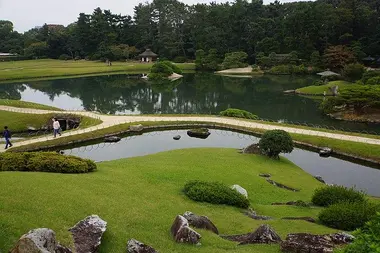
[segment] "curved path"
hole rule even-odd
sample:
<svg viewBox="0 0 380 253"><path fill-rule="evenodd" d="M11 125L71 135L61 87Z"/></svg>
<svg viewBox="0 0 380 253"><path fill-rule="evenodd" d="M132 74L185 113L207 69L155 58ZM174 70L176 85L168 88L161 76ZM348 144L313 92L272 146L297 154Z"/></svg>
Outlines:
<svg viewBox="0 0 380 253"><path fill-rule="evenodd" d="M68 136L92 132L93 131L125 123L142 122L166 121L181 122L186 122L186 121L214 123L233 126L268 130L279 129L287 131L287 132L313 136L317 136L335 139L357 142L371 144L380 145L380 139L371 138L342 134L290 127L277 125L270 125L270 123L264 123L249 121L233 118L229 118L213 116L181 116L177 117L173 116L128 116L106 115L91 112L81 111L59 111L43 110L24 108L20 108L5 106L0 106L0 110L22 113L37 114L46 114L50 113L63 114L73 114L90 117L91 118L99 119L104 122L98 125L82 129L73 130L66 133L61 137L56 138L64 138L64 136ZM45 136L18 142L17 141L16 146L22 146L34 143L42 142L53 139L53 136ZM0 152L5 152L1 148Z"/></svg>

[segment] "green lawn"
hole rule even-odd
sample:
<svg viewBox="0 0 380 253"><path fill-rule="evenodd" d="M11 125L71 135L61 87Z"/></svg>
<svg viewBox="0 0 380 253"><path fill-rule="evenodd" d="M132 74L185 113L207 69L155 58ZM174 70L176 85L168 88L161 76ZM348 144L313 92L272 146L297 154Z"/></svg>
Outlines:
<svg viewBox="0 0 380 253"><path fill-rule="evenodd" d="M34 114L20 113L5 111L0 110L0 121L2 125L0 126L2 131L4 126L8 126L11 132L19 132L26 131L29 126L33 127L38 129L50 122L53 117L58 115L53 113L43 114ZM79 116L81 117L81 128L93 126L101 123L100 120L87 117L83 116Z"/></svg>
<svg viewBox="0 0 380 253"><path fill-rule="evenodd" d="M322 96L326 91L326 94L330 95L332 94L330 90L329 91L329 87L336 86L336 85L339 86L339 90L342 90L351 85L352 83L344 81L333 81L331 82L326 83L328 84L317 86L309 86L301 88L296 90L296 92L304 94L316 95L320 95Z"/></svg>
<svg viewBox="0 0 380 253"><path fill-rule="evenodd" d="M141 73L150 71L152 64L144 64L137 62L113 62L111 67L104 64L106 63L81 60L82 61L64 61L48 59L42 60L33 60L9 62L0 62L0 81L21 80L59 77L70 76L77 76L93 74L130 73ZM196 65L189 63L185 63L183 64L177 64L182 70L194 70Z"/></svg>
<svg viewBox="0 0 380 253"><path fill-rule="evenodd" d="M23 101L18 100L0 99L0 105L13 107L22 108L28 108L45 110L64 111L62 109L54 107L36 103Z"/></svg>
<svg viewBox="0 0 380 253"><path fill-rule="evenodd" d="M239 154L235 149L207 149L203 148L171 151L147 156L100 163L96 172L88 174L75 175L42 173L0 172L0 251L7 252L22 234L33 228L48 227L56 231L58 240L67 245L72 245L70 233L66 231L78 221L91 214L97 214L109 223L99 252L124 252L127 240L134 238L151 245L161 252L255 252L262 253L279 252L279 245L254 245L238 246L232 242L226 241L209 232L197 229L202 234L201 247L174 243L169 233L170 227L176 215L189 211L202 215L207 215L215 224L222 234L235 234L251 232L261 224L268 223L284 238L288 233L297 232L328 233L334 231L323 226L302 221L283 221L278 218L286 216L309 216L316 217L320 209L314 208L279 206L270 206L272 202L299 200L310 201L313 190L322 184L286 159L274 160L259 156ZM256 221L243 215L239 208L195 202L190 200L181 192L184 185L189 180L219 181L229 185L238 184L247 189L251 205L259 214L276 217L274 221ZM301 192L293 192L275 187L257 175L261 173L271 173L274 180L296 188L301 188Z"/></svg>

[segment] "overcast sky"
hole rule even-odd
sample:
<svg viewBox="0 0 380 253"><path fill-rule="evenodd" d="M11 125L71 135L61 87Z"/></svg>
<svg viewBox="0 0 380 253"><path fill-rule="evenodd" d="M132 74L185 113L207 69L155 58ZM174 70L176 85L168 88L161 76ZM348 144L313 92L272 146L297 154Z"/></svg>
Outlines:
<svg viewBox="0 0 380 253"><path fill-rule="evenodd" d="M44 25L44 23L51 24L60 24L67 25L75 21L81 12L87 13L91 13L95 8L99 7L103 9L110 9L113 13L120 14L127 14L132 15L134 6L141 2L145 2L145 0L0 0L0 20L9 20L13 22L16 30L20 32L26 31L36 26ZM185 4L220 2L226 2L222 0L182 0ZM272 0L264 0L264 4L269 2ZM280 1L283 2L290 1L292 0Z"/></svg>

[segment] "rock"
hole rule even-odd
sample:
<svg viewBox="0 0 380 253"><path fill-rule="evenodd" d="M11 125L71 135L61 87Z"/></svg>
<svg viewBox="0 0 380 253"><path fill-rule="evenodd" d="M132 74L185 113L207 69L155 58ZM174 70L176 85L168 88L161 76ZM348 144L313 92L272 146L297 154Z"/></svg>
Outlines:
<svg viewBox="0 0 380 253"><path fill-rule="evenodd" d="M313 177L322 183L325 184L326 184L326 183L321 176L317 175L315 176Z"/></svg>
<svg viewBox="0 0 380 253"><path fill-rule="evenodd" d="M261 177L270 178L271 176L271 174L262 173L258 175Z"/></svg>
<svg viewBox="0 0 380 253"><path fill-rule="evenodd" d="M188 211L184 213L183 217L188 220L189 224L194 227L196 228L209 230L215 233L215 234L219 234L218 230L216 227L207 216L199 216Z"/></svg>
<svg viewBox="0 0 380 253"><path fill-rule="evenodd" d="M103 233L106 231L107 222L106 222L96 215L92 215L87 217L83 220L79 222L73 227L68 230L72 233L74 242L74 246L77 253L93 253L97 252L98 247L100 246Z"/></svg>
<svg viewBox="0 0 380 253"><path fill-rule="evenodd" d="M247 198L248 198L248 194L246 190L242 187L239 185L234 185L230 187L232 188L231 189L235 190L239 193Z"/></svg>
<svg viewBox="0 0 380 253"><path fill-rule="evenodd" d="M201 237L201 235L194 230L189 227L189 224L187 219L180 215L178 215L174 221L172 226L171 229L171 233L173 237L176 242L186 243L193 244L198 244Z"/></svg>
<svg viewBox="0 0 380 253"><path fill-rule="evenodd" d="M144 128L143 125L139 124L140 125L133 125L129 126L129 130L133 132L141 132L143 129Z"/></svg>
<svg viewBox="0 0 380 253"><path fill-rule="evenodd" d="M283 203L279 202L275 202L270 205L287 205L296 206L309 207L310 205L311 204L304 202L306 201L298 200L296 201L291 201Z"/></svg>
<svg viewBox="0 0 380 253"><path fill-rule="evenodd" d="M327 147L322 148L319 152L319 156L322 157L327 157L331 156L332 152L332 149Z"/></svg>
<svg viewBox="0 0 380 253"><path fill-rule="evenodd" d="M272 217L260 215L256 215L258 214L250 208L250 209L243 212L244 214L253 219L258 220L269 220L273 219Z"/></svg>
<svg viewBox="0 0 380 253"><path fill-rule="evenodd" d="M179 135L177 135L172 138L175 140L180 140L181 138L181 136Z"/></svg>
<svg viewBox="0 0 380 253"><path fill-rule="evenodd" d="M261 151L259 147L259 144L252 144L248 146L242 150L242 153L247 154L261 154Z"/></svg>
<svg viewBox="0 0 380 253"><path fill-rule="evenodd" d="M286 90L282 92L286 94L291 94L297 92L294 90Z"/></svg>
<svg viewBox="0 0 380 253"><path fill-rule="evenodd" d="M56 245L55 253L72 253L72 250L69 248L62 245L58 243L57 247Z"/></svg>
<svg viewBox="0 0 380 253"><path fill-rule="evenodd" d="M116 136L109 136L104 138L104 142L113 143L119 142L121 139L120 137Z"/></svg>
<svg viewBox="0 0 380 253"><path fill-rule="evenodd" d="M265 224L264 225L260 225L260 227L255 231L251 233L239 235L225 236L221 236L222 238L233 241L239 242L239 245L248 244L260 244L264 243L266 244L273 243L277 243L281 242L281 238L280 237L269 225Z"/></svg>
<svg viewBox="0 0 380 253"><path fill-rule="evenodd" d="M281 219L286 220L302 220L313 223L316 223L316 220L314 218L310 217L284 217Z"/></svg>
<svg viewBox="0 0 380 253"><path fill-rule="evenodd" d="M266 181L273 185L278 187L281 188L292 191L296 192L300 191L299 189L295 189L290 187L274 181L270 179L266 179L268 180Z"/></svg>
<svg viewBox="0 0 380 253"><path fill-rule="evenodd" d="M27 128L28 132L36 132L39 130L35 128L36 127L28 126Z"/></svg>
<svg viewBox="0 0 380 253"><path fill-rule="evenodd" d="M354 238L350 235L343 233L332 234L324 235L316 235L305 233L299 233L295 234L288 234L286 240L281 243L281 252L292 252L296 253L300 252L321 253L328 253L333 252L334 247L337 245L346 244L352 242Z"/></svg>
<svg viewBox="0 0 380 253"><path fill-rule="evenodd" d="M157 253L157 251L153 248L138 241L134 239L132 239L128 241L127 248L127 253Z"/></svg>
<svg viewBox="0 0 380 253"><path fill-rule="evenodd" d="M187 132L188 136L196 138L204 139L209 138L207 137L211 134L208 129L204 128L198 128L200 129L196 129L188 130Z"/></svg>
<svg viewBox="0 0 380 253"><path fill-rule="evenodd" d="M55 234L53 230L46 228L39 228L30 231L26 234L21 237L14 248L9 253L54 253L57 245Z"/></svg>

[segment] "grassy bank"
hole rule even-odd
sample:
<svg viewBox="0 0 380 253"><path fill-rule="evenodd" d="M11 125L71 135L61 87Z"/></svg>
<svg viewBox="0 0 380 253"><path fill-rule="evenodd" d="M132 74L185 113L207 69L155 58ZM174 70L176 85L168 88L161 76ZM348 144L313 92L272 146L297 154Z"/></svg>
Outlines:
<svg viewBox="0 0 380 253"><path fill-rule="evenodd" d="M80 76L94 74L128 73L147 73L153 64L144 64L137 62L113 62L111 67L102 62L95 62L82 60L80 61L64 61L48 59L43 60L33 60L9 62L0 62L0 82L19 80L25 80L47 78L71 76ZM195 70L195 64L188 64L177 64L182 70Z"/></svg>
<svg viewBox="0 0 380 253"><path fill-rule="evenodd" d="M323 96L325 91L327 95L332 95L332 94L329 88L335 86L339 86L339 90L342 90L351 85L353 83L351 83L344 81L333 81L331 82L326 83L328 84L317 86L309 86L297 89L296 92L304 95L310 94L308 95L316 95Z"/></svg>
<svg viewBox="0 0 380 253"><path fill-rule="evenodd" d="M0 105L13 107L22 108L28 108L35 109L46 110L63 111L62 109L54 107L36 103L24 101L17 100L1 99L0 100Z"/></svg>
<svg viewBox="0 0 380 253"><path fill-rule="evenodd" d="M314 208L279 206L271 206L271 202L280 202L294 200L310 201L313 190L322 184L286 159L275 160L253 155L242 155L231 149L189 149L172 151L148 156L100 163L97 172L80 175L72 175L37 173L1 172L0 181L0 250L7 252L22 234L33 228L40 227L49 227L57 232L57 239L67 245L72 245L68 228L87 215L97 214L109 223L99 252L123 252L128 239L135 238L151 245L161 252L255 252L262 253L279 252L279 245L251 245L239 246L235 243L224 240L209 232L198 229L202 236L202 246L199 247L174 243L168 231L176 215L189 211L202 215L206 215L215 223L221 234L237 234L250 232L261 224L268 223L284 238L288 233L295 232L329 233L331 229L303 221L285 221L278 219L285 216L307 216L316 217L320 209ZM257 221L243 215L238 208L194 202L188 199L181 191L186 181L195 180L219 181L231 185L240 183L248 192L251 205L259 214L271 216L277 219L270 221ZM302 189L299 193L278 188L268 183L257 174L270 173L276 181Z"/></svg>

